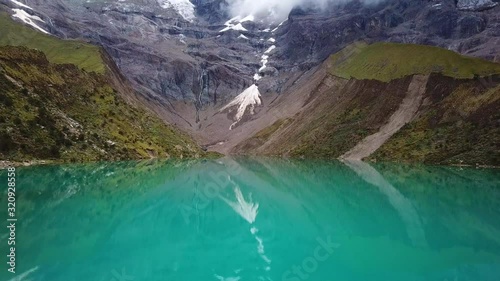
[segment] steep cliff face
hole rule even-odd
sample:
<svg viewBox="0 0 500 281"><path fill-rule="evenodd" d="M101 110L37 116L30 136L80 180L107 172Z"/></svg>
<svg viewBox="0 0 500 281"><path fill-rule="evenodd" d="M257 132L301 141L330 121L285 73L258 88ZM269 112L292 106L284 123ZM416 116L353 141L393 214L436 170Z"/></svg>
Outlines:
<svg viewBox="0 0 500 281"><path fill-rule="evenodd" d="M252 45L248 46L244 40L237 39L238 34L228 33L219 33L228 17L216 3L205 3L196 10L195 5L186 0L182 5L164 1L129 1L28 1L30 9L24 8L28 12L38 16L46 22L35 22L47 31L63 38L81 38L104 47L113 58L122 71L143 94L146 100L160 100L168 107L168 101L183 100L195 103L205 103L221 100L225 97L218 97L219 93L235 93L241 91L252 82L253 71L252 64L258 65L258 60L252 57ZM23 8L8 2L15 9ZM201 16L194 17L198 10Z"/></svg>
<svg viewBox="0 0 500 281"><path fill-rule="evenodd" d="M494 3L480 12L475 9L464 11L451 0L428 1L420 0L404 0L400 1L383 1L375 5L365 5L357 1L352 1L340 6L333 6L324 10L319 10L300 8L293 10L280 32L279 58L287 63L286 67L303 64L308 65L313 65L326 59L329 55L358 40L370 42L386 41L390 42L431 45L445 48L469 55L498 61L499 47L499 7Z"/></svg>
<svg viewBox="0 0 500 281"><path fill-rule="evenodd" d="M295 112L283 112L283 108L292 108L286 98L276 100L267 111L278 117L272 125L261 130L251 137L235 146L233 153L276 155L300 157L312 157L406 161L411 161L446 164L474 164L499 165L500 161L496 140L500 137L500 132L495 124L498 120L498 109L500 105L500 64L459 56L452 52L436 48L413 45L377 44L369 46L361 45L349 48L333 56L320 68L315 71L303 86L290 93L300 105ZM431 60L427 61L420 60L420 55L405 60L405 64L392 64L403 57L411 48L414 54L426 53ZM388 52L380 52L381 48Z"/></svg>

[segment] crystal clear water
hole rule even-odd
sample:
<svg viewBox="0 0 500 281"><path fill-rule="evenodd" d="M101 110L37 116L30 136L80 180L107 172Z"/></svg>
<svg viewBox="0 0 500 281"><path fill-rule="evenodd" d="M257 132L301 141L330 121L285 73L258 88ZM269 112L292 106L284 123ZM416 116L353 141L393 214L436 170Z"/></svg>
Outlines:
<svg viewBox="0 0 500 281"><path fill-rule="evenodd" d="M7 239L6 230L1 232L0 249L4 258L0 280L65 281L118 281L291 280L347 281L352 280L430 280L449 281L472 280L500 280L500 170L408 165L299 161L257 158L240 158L203 161L161 161L62 165L19 168L17 179L17 214L16 275L6 272ZM6 219L7 195L2 192L0 214ZM0 181L6 183L6 171L1 171Z"/></svg>

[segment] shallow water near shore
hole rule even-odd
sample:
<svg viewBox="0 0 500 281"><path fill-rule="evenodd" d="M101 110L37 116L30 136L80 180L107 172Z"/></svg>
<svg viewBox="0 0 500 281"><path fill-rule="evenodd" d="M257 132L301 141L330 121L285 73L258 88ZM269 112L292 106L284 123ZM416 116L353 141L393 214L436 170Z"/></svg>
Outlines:
<svg viewBox="0 0 500 281"><path fill-rule="evenodd" d="M308 280L364 280L451 280L500 280L500 171L496 169L483 169L355 162L335 162L262 158L225 158L217 160L152 161L39 166L18 168L16 182L16 274L7 273L7 228L0 235L0 249L4 260L0 280L67 281L148 281L171 280L181 281ZM2 191L0 214L7 226L7 193ZM6 170L0 172L0 182L7 183Z"/></svg>

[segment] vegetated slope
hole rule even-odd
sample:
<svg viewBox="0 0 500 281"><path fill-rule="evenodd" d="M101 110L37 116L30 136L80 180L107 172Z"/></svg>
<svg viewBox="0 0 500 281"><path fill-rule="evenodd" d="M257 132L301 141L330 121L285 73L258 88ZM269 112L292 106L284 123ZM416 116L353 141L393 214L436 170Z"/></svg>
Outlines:
<svg viewBox="0 0 500 281"><path fill-rule="evenodd" d="M18 161L37 159L58 159L66 161L79 161L163 157L192 157L202 155L200 148L188 137L141 108L132 106L126 102L116 89L110 85L108 76L82 70L72 64L52 64L42 52L21 47L0 47L0 159Z"/></svg>
<svg viewBox="0 0 500 281"><path fill-rule="evenodd" d="M423 45L388 43L381 42L368 45L361 43L352 44L342 51L331 56L330 58L332 66L330 70L331 74L347 79L354 78L359 80L364 79L372 79L386 82L407 76L417 74L441 73L442 75L460 79L471 79L477 76L485 76L495 73L500 73L500 64L472 57L467 57L451 51L436 47Z"/></svg>
<svg viewBox="0 0 500 281"><path fill-rule="evenodd" d="M51 63L62 64L73 64L89 72L94 71L98 73L105 73L105 65L101 58L101 53L99 47L79 41L71 40L59 40L55 37L41 33L25 25L14 22L6 13L0 13L0 46L24 46L32 49L36 49L44 52L47 58Z"/></svg>
<svg viewBox="0 0 500 281"><path fill-rule="evenodd" d="M500 165L500 128L499 124L500 116L500 75L477 82L477 80L459 81L445 77L433 77L430 82L426 102L421 106L420 113L414 120L399 131L374 154L369 158L376 159L413 161L435 163L469 164L474 165L479 164Z"/></svg>
<svg viewBox="0 0 500 281"><path fill-rule="evenodd" d="M317 75L321 75L322 82L310 93L303 93L303 108L297 113L277 122L236 146L232 152L240 154L284 155L298 157L308 157L337 158L353 148L365 138L376 133L388 123L391 117L400 107L409 90L414 75L430 75L420 104L414 118L386 142L368 159L377 160L412 161L446 164L478 164L500 165L498 142L500 135L498 126L500 103L500 65L481 60L464 57L442 49L424 46L380 43L370 46L359 44L334 55L322 65L323 71L317 71ZM423 62L421 57L425 52L434 59ZM281 102L289 102L286 95L281 95ZM396 57L407 52L406 59Z"/></svg>
<svg viewBox="0 0 500 281"><path fill-rule="evenodd" d="M413 120L421 104L426 88L429 75L414 75L412 80L409 86L405 97L396 111L391 115L386 124L381 127L379 131L365 138L349 151L340 157L344 159L360 160L369 156L377 150L389 139L405 125Z"/></svg>

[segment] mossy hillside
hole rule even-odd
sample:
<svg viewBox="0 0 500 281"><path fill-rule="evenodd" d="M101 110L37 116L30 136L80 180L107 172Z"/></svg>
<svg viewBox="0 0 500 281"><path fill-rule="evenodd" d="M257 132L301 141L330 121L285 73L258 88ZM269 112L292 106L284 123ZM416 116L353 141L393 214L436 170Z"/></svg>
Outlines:
<svg viewBox="0 0 500 281"><path fill-rule="evenodd" d="M339 89L328 91L314 101L305 113L296 117L294 123L290 125L288 135L279 141L279 147L273 147L269 150L276 151L280 154L286 154L295 157L314 159L318 158L335 159L353 147L365 137L376 132L385 122L402 100L401 90L407 87L410 80L405 78L386 83L372 80L350 81Z"/></svg>
<svg viewBox="0 0 500 281"><path fill-rule="evenodd" d="M369 45L361 43L354 44L335 54L330 57L330 73L336 76L348 79L352 78L359 79L372 79L385 82L411 75L420 74L440 73L443 75L460 79L471 79L478 76L487 76L500 73L500 64L476 58L464 56L449 50L431 46L409 44L389 43L376 43Z"/></svg>
<svg viewBox="0 0 500 281"><path fill-rule="evenodd" d="M366 121L369 110L368 108L362 108L360 109L348 109L340 114L329 114L315 120L310 125L313 130L306 132L302 135L298 144L294 146L290 153L291 156L296 157L314 159L322 158L329 159L334 159L338 157L345 151L351 148L353 144L362 140L362 139L375 131L367 126Z"/></svg>
<svg viewBox="0 0 500 281"><path fill-rule="evenodd" d="M86 161L128 159L159 157L192 157L204 155L200 149L190 138L173 127L166 125L159 119L140 108L131 107L108 83L105 76L80 70L74 65L58 65L50 63L42 52L21 47L0 47L0 159L15 161L39 159L53 159L67 161Z"/></svg>
<svg viewBox="0 0 500 281"><path fill-rule="evenodd" d="M0 46L21 46L42 51L50 62L58 64L73 64L89 72L93 71L97 73L105 73L105 65L102 59L99 47L79 41L73 40L62 40L53 36L44 34L20 23L16 22L5 13L0 13Z"/></svg>
<svg viewBox="0 0 500 281"><path fill-rule="evenodd" d="M413 122L405 126L375 153L369 158L378 160L401 161L414 161L426 163L451 164L456 165L464 164L471 165L493 165L498 166L500 162L500 153L498 149L498 141L500 137L500 129L498 125L500 118L500 85L481 91L471 83L460 86L433 107L420 116Z"/></svg>

